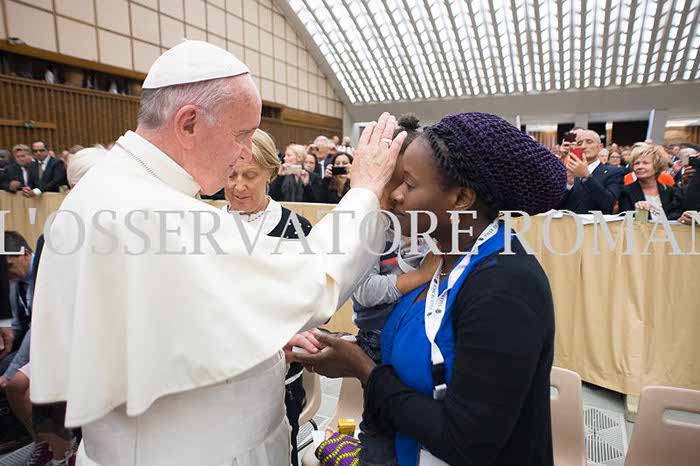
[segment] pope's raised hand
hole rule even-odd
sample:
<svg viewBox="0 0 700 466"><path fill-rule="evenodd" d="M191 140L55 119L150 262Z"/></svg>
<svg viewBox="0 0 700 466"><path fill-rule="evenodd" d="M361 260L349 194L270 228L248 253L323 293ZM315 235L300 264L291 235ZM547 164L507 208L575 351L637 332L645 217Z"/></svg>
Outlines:
<svg viewBox="0 0 700 466"><path fill-rule="evenodd" d="M355 150L351 182L352 188L365 188L374 192L380 199L385 186L391 178L399 152L407 134L403 132L393 138L397 123L395 117L385 112L376 123L372 123L365 128L361 136L357 149Z"/></svg>

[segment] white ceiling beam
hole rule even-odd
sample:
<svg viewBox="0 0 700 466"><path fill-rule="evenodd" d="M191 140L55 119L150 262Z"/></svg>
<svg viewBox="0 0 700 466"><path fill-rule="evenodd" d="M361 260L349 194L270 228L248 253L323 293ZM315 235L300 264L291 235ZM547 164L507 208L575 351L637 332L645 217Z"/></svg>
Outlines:
<svg viewBox="0 0 700 466"><path fill-rule="evenodd" d="M700 2L695 3L694 19L689 25L689 30L687 35L688 39L682 55L680 59L678 59L677 55L679 51L679 47L681 40L677 40L671 57L670 63L671 67L678 63L678 79L683 79L683 75L685 71L685 67L687 63L688 54L691 49L691 42L696 33L698 25L700 21ZM693 3L693 1L689 0L684 8L681 20L681 26L686 29L687 17L691 14ZM670 68L666 76L665 82L670 82L674 70ZM686 31L679 29L679 37L683 37L682 33Z"/></svg>
<svg viewBox="0 0 700 466"><path fill-rule="evenodd" d="M353 15L347 3L342 3L352 21L355 26L356 31L358 32L367 46L367 50L372 59L378 61L377 66L374 67L375 72L392 84L398 89L401 89L401 81L396 75L395 77L396 70L389 58L384 54L385 50L385 47L378 46L379 51L377 56L375 54L375 50L372 50L369 45L369 38L364 36L365 32L360 26L355 15ZM381 62L390 63L391 65L385 68L381 66ZM384 86L385 94L390 94L389 86ZM374 15L371 14L367 16L373 17Z"/></svg>
<svg viewBox="0 0 700 466"><path fill-rule="evenodd" d="M539 91L545 91L545 81L546 79L544 69L544 65L545 57L543 51L543 45L542 34L543 28L542 24L540 11L539 6L539 0L534 0L533 4L534 16L534 22L536 27L535 31L537 38L537 45L539 53L539 69L540 83L541 89L540 87ZM534 58L534 51L533 56Z"/></svg>
<svg viewBox="0 0 700 466"><path fill-rule="evenodd" d="M418 84L414 80L414 75L412 71L412 67L406 60L404 54L399 51L398 56L406 73L409 83L405 82L399 75L396 77L397 85L407 95L409 95L409 90L416 96L420 95ZM388 44L385 42L375 15L371 14L367 14L366 16L372 24L375 40L379 43L379 47L386 63L391 64L390 67L393 71L393 63L389 55ZM391 11L388 10L386 3L384 3L384 10L386 13L387 17L391 17ZM410 89L406 86L410 85Z"/></svg>
<svg viewBox="0 0 700 466"><path fill-rule="evenodd" d="M633 42L633 29L636 16L636 12L638 5L639 0L631 0L629 14L629 20L627 30L627 39L623 64L623 72L621 84L625 86L626 82L630 64L631 46Z"/></svg>
<svg viewBox="0 0 700 466"><path fill-rule="evenodd" d="M557 8L558 33L559 45L559 74L558 78L560 83L560 89L563 90L565 89L564 77L566 69L565 68L564 46L565 42L564 36L563 9L563 0L557 0L556 4Z"/></svg>
<svg viewBox="0 0 700 466"><path fill-rule="evenodd" d="M430 98L423 89L414 71L414 69L418 64L426 75L428 75L420 62L419 64L409 63L407 67L407 71L410 80L416 84L416 95L422 95L423 98ZM392 27L402 46L406 51L410 50L409 44L405 41L404 37L400 33L398 24L388 5L387 0L382 0L385 9L388 13ZM403 62L403 55L402 60Z"/></svg>
<svg viewBox="0 0 700 466"><path fill-rule="evenodd" d="M453 83L451 74L447 65L447 56L445 52L445 49L438 35L438 27L427 0L423 0L423 5L432 28L431 32L426 26L426 33L430 41L432 48L435 52L437 48L440 53L436 55L436 61L443 77L446 90L451 88L455 95L457 94L456 89L456 84Z"/></svg>
<svg viewBox="0 0 700 466"><path fill-rule="evenodd" d="M605 80L605 76L607 73L607 63L610 58L608 54L610 31L612 11L612 4L613 0L606 0L605 9L604 26L602 47L600 52L601 54L601 76L600 87L604 87Z"/></svg>
<svg viewBox="0 0 700 466"><path fill-rule="evenodd" d="M446 0L446 5L449 15L449 20L452 27L459 53L459 55L455 58L461 59L461 63L458 64L458 71L462 77L463 81L469 89L469 92L464 94L474 95L474 88L465 62L466 60L466 56L462 42L459 36L458 29L455 18L456 18L455 12L453 11L451 1Z"/></svg>
<svg viewBox="0 0 700 466"><path fill-rule="evenodd" d="M344 28L337 28L338 30L345 40L344 46L354 65L368 93L376 100L380 100L375 88L371 81L369 75L363 66L358 54L351 46L351 42ZM336 24L339 24L339 19L335 12L328 4L327 0L321 0L325 8L331 16ZM303 0L307 6L308 8L308 0ZM329 31L330 35L335 31ZM383 88L383 83L379 86ZM332 42L329 38L329 41L332 45Z"/></svg>
<svg viewBox="0 0 700 466"><path fill-rule="evenodd" d="M669 0L658 0L654 23L652 30L652 35L649 42L649 47L644 74L640 83L647 84L655 79L649 79L651 73L651 68L655 49L658 42L657 39L660 29L663 7ZM664 29L657 58L656 67L654 75L658 77L666 50L665 43L668 39L672 24L671 20L673 16L676 0L672 0L670 9L664 25ZM677 40L679 39L677 35Z"/></svg>
<svg viewBox="0 0 700 466"><path fill-rule="evenodd" d="M508 93L506 74L506 66L502 51L503 49L503 44L501 43L499 31L497 30L498 24L496 16L496 9L492 0L488 0L489 10L491 22L491 27L496 44L492 49L491 57L497 82L497 86L499 90L499 93ZM499 63L495 63L494 50L497 55ZM489 44L491 46L490 41Z"/></svg>
<svg viewBox="0 0 700 466"><path fill-rule="evenodd" d="M586 34L589 25L586 22L586 18L587 0L581 0L581 12L580 10L581 30L580 42L579 47L580 47L579 54L580 52L579 61L580 65L579 72L579 78L580 84L579 88L584 88L585 78L585 65L586 55L585 44ZM572 17L573 20L573 14Z"/></svg>
<svg viewBox="0 0 700 466"><path fill-rule="evenodd" d="M521 32L519 26L519 19L518 17L516 0L511 0L511 11L513 19L514 28L516 44L516 51L518 54L520 65L520 81L523 92L527 92L527 82L524 62L523 57L523 44L521 40Z"/></svg>
<svg viewBox="0 0 700 466"><path fill-rule="evenodd" d="M404 13L408 16L409 20L407 26L413 30L414 35L417 39L417 43L420 47L421 51L426 63L430 65L429 57L425 47L425 43L422 39L418 30L415 12L416 12L417 8L410 8L406 0L403 0L405 10ZM436 78L432 69L428 69L427 77L431 78L435 86L434 92L439 93L439 87L438 79L442 78L444 82L446 79L440 67L438 67L441 75ZM425 34L429 34L426 27Z"/></svg>
<svg viewBox="0 0 700 466"><path fill-rule="evenodd" d="M290 23L295 32L301 37L304 44L314 60L331 84L335 91L339 95L342 102L347 105L351 105L351 100L347 91L342 85L335 72L315 41L306 27L292 8L287 0L273 0L273 2L283 13ZM348 82L349 87L354 87Z"/></svg>

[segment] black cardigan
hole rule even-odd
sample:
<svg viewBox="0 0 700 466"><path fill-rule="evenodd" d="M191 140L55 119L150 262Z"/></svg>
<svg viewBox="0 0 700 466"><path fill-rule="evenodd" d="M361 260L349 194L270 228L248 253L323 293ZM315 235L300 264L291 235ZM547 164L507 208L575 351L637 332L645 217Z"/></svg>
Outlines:
<svg viewBox="0 0 700 466"><path fill-rule="evenodd" d="M303 187L303 199L295 202L302 202L313 203L317 202L319 187L321 180L319 176L314 173L309 173L309 183ZM272 199L281 202L289 202L294 200L286 198L282 190L282 187L284 180L287 176L295 176L293 175L284 175L282 176L277 176L270 184L268 193Z"/></svg>
<svg viewBox="0 0 700 466"><path fill-rule="evenodd" d="M676 187L670 187L657 182L659 194L663 209L666 216L669 220L677 220L683 214L683 201L681 191ZM623 188L620 198L619 203L620 212L630 211L634 211L636 202L645 201L645 197L641 185L638 180Z"/></svg>
<svg viewBox="0 0 700 466"><path fill-rule="evenodd" d="M390 365L377 366L371 374L365 388L365 419L374 428L389 435L399 431L412 437L438 457L451 465L530 466L549 466L553 465L550 413L550 376L554 347L554 310L549 282L537 259L527 254L518 241L513 241L514 255L495 255L476 268L467 279L458 294L453 313L455 340L454 373L444 401L437 401L406 387Z"/></svg>

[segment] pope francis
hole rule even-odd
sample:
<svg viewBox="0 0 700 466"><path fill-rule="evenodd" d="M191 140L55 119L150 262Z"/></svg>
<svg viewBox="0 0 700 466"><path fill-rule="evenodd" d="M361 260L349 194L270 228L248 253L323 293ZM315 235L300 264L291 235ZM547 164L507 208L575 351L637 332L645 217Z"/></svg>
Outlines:
<svg viewBox="0 0 700 466"><path fill-rule="evenodd" d="M289 432L283 404L285 363L281 349L295 333L326 321L345 300L373 260L367 246L379 251L383 236L377 223L361 221L379 208L378 199L393 170L404 133L392 141L396 120L387 113L364 131L354 160L352 188L335 210L315 226L305 242L284 242L256 233L242 221L196 199L198 193L212 194L221 189L235 164L250 157L253 133L260 123L261 100L247 67L229 52L202 41L184 41L156 59L144 83L136 130L123 135L102 162L95 166L67 196L58 214L45 226L45 247L36 286L31 354L32 366L31 398L36 404L67 401L66 426L82 426L83 438L77 465L130 466L140 465L273 466L289 465Z"/></svg>

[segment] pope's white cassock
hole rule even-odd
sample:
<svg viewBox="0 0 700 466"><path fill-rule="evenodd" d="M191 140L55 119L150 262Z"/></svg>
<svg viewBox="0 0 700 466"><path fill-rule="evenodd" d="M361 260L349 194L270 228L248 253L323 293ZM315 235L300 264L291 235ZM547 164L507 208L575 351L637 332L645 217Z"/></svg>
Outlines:
<svg viewBox="0 0 700 466"><path fill-rule="evenodd" d="M83 427L84 439L78 457L78 465L125 465L280 466L289 464L289 431L283 401L285 362L280 350L297 331L324 323L345 300L373 260L361 233L361 219L379 207L376 195L365 189L351 189L335 210L351 212L336 219L329 215L316 225L308 237L308 245L316 254L304 254L303 244L271 238L244 227L242 231L230 215L195 198L200 188L191 176L164 153L136 133L127 132L100 164L94 167L68 195L47 232L36 288L31 356L32 364L31 399L37 403L67 401L66 425ZM380 250L382 236L373 225L369 246ZM342 254L329 254L333 249L334 228ZM256 244L250 255L243 234ZM280 254L271 254L279 246Z"/></svg>

